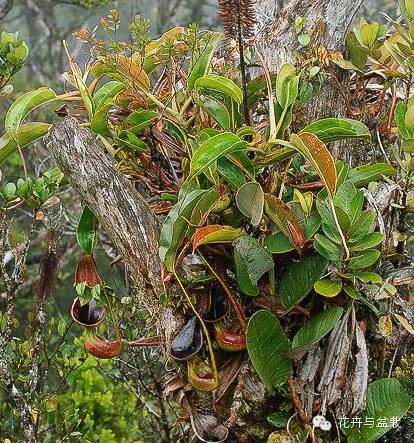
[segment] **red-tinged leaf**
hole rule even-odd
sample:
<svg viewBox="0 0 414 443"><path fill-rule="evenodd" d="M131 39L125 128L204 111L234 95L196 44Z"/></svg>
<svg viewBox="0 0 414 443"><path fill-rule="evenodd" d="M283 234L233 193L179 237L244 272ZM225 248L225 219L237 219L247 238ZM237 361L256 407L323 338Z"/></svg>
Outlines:
<svg viewBox="0 0 414 443"><path fill-rule="evenodd" d="M335 195L337 179L335 164L333 159L325 144L314 134L304 132L298 135L296 134L291 134L291 143L311 164L315 169L323 182L331 198Z"/></svg>
<svg viewBox="0 0 414 443"><path fill-rule="evenodd" d="M306 240L304 233L298 221L288 206L281 200L270 194L265 194L265 212L269 219L273 221L282 232L290 239L297 249L301 249L304 247Z"/></svg>
<svg viewBox="0 0 414 443"><path fill-rule="evenodd" d="M199 228L195 233L193 240L193 250L202 245L210 243L226 243L234 241L237 238L246 234L243 230L234 228L230 226L220 225L210 225Z"/></svg>

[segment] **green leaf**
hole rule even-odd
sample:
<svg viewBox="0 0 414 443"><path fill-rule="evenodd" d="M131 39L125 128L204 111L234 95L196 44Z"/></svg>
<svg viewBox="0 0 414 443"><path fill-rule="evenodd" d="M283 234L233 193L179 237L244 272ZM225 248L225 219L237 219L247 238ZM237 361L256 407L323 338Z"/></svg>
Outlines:
<svg viewBox="0 0 414 443"><path fill-rule="evenodd" d="M314 284L314 290L319 294L325 297L329 298L334 297L339 294L342 288L342 282L339 280L332 280L328 278L323 279L319 280Z"/></svg>
<svg viewBox="0 0 414 443"><path fill-rule="evenodd" d="M348 265L349 269L363 269L368 267L375 263L381 255L379 251L371 249L365 249L367 250L360 251L350 259Z"/></svg>
<svg viewBox="0 0 414 443"><path fill-rule="evenodd" d="M241 213L251 220L252 226L257 226L259 225L263 215L264 199L264 194L262 188L259 183L255 182L248 182L241 186L237 192L235 199L237 206Z"/></svg>
<svg viewBox="0 0 414 443"><path fill-rule="evenodd" d="M294 134L291 135L291 142L295 148L297 150L308 160L315 169L331 197L332 199L335 194L337 177L334 160L324 144L314 134L303 132L298 135Z"/></svg>
<svg viewBox="0 0 414 443"><path fill-rule="evenodd" d="M313 94L314 90L313 84L310 82L305 81L302 85L300 89L299 98L301 104L303 104L309 101Z"/></svg>
<svg viewBox="0 0 414 443"><path fill-rule="evenodd" d="M120 145L136 151L143 152L148 152L149 150L147 144L141 140L132 132L127 130L124 130L119 133L117 137L115 137L115 141Z"/></svg>
<svg viewBox="0 0 414 443"><path fill-rule="evenodd" d="M231 80L225 77L214 74L209 74L197 79L194 85L194 89L198 89L202 88L211 91L216 91L224 94L232 98L236 103L241 104L243 98L243 94L240 88Z"/></svg>
<svg viewBox="0 0 414 443"><path fill-rule="evenodd" d="M324 143L328 143L341 140L352 139L371 140L371 135L368 128L362 123L356 120L343 118L326 118L314 122L304 128L301 132L311 133L315 135Z"/></svg>
<svg viewBox="0 0 414 443"><path fill-rule="evenodd" d="M240 291L250 296L256 296L260 293L257 284L258 280L267 272L272 269L274 265L272 257L257 240L249 236L243 236L238 238L233 242L234 248L234 260L236 268L237 281Z"/></svg>
<svg viewBox="0 0 414 443"><path fill-rule="evenodd" d="M290 346L284 330L276 316L269 312L264 310L259 310L249 320L247 331L247 348L250 359L259 377L266 387L270 391L286 382L290 376L292 371L291 363L288 358L284 355Z"/></svg>
<svg viewBox="0 0 414 443"><path fill-rule="evenodd" d="M234 228L230 226L220 225L209 225L197 229L194 235L193 240L193 249L205 244L218 243L227 243L232 242L239 237L245 235L245 233L243 230Z"/></svg>
<svg viewBox="0 0 414 443"><path fill-rule="evenodd" d="M340 261L342 253L342 248L337 244L331 241L327 236L320 234L315 234L315 238L314 247L317 252L324 257L329 260L334 261Z"/></svg>
<svg viewBox="0 0 414 443"><path fill-rule="evenodd" d="M333 307L317 314L304 324L295 335L292 341L292 349L288 351L288 355L296 359L302 356L316 343L324 337L330 332L340 319L343 313L343 309L340 307Z"/></svg>
<svg viewBox="0 0 414 443"><path fill-rule="evenodd" d="M276 91L277 101L282 108L286 109L293 104L297 97L298 93L299 76L296 73L296 68L291 64L287 63L283 65L278 73L276 81Z"/></svg>
<svg viewBox="0 0 414 443"><path fill-rule="evenodd" d="M352 251L357 252L355 251L360 251L366 249L372 248L380 244L384 239L384 234L383 234L379 232L371 232L373 233L369 233L365 236L359 240L354 243L350 243L349 246Z"/></svg>
<svg viewBox="0 0 414 443"><path fill-rule="evenodd" d="M93 131L98 134L105 136L111 136L111 131L109 130L107 118L109 109L113 106L110 102L98 109L95 113L90 122L90 126Z"/></svg>
<svg viewBox="0 0 414 443"><path fill-rule="evenodd" d="M311 213L309 217L305 217L301 209L297 210L298 205L291 205L292 212L294 213L303 232L307 241L312 238L319 228L321 224L321 219L317 211L315 210ZM290 239L281 231L265 237L264 244L270 253L283 253L294 250L295 248Z"/></svg>
<svg viewBox="0 0 414 443"><path fill-rule="evenodd" d="M366 210L357 218L351 226L348 231L348 237L350 242L355 242L361 239L366 236L369 232L376 218L376 213L372 210Z"/></svg>
<svg viewBox="0 0 414 443"><path fill-rule="evenodd" d="M203 109L224 129L230 130L231 126L231 121L229 113L225 105L219 101L212 97L201 95L195 100L201 107Z"/></svg>
<svg viewBox="0 0 414 443"><path fill-rule="evenodd" d="M127 88L124 83L117 81L109 81L102 86L95 94L93 99L95 106L95 112L99 112L99 109L106 105L108 101L112 101L113 98L120 92Z"/></svg>
<svg viewBox="0 0 414 443"><path fill-rule="evenodd" d="M136 135L137 135L152 124L153 120L160 118L159 112L154 111L135 111L126 118L124 122L129 131Z"/></svg>
<svg viewBox="0 0 414 443"><path fill-rule="evenodd" d="M358 277L357 278L366 283L380 284L384 281L383 280L381 276L373 272L361 271L358 272L354 274Z"/></svg>
<svg viewBox="0 0 414 443"><path fill-rule="evenodd" d="M191 160L190 167L191 175L194 177L207 169L211 166L214 166L219 158L235 152L243 150L246 146L246 142L242 140L235 134L228 132L224 132L209 138L196 149Z"/></svg>
<svg viewBox="0 0 414 443"><path fill-rule="evenodd" d="M347 180L339 187L334 199L334 204L336 208L340 208L346 215L337 212L338 217L342 216L342 223L340 223L343 229L349 229L350 224L362 214L362 210L364 202L364 195L361 190L357 190L355 186L351 182Z"/></svg>
<svg viewBox="0 0 414 443"><path fill-rule="evenodd" d="M245 152L240 151L227 155L229 156L219 158L217 162L217 170L226 180L234 190L238 190L242 185L246 183L246 174L250 178L254 178L255 174L254 165Z"/></svg>
<svg viewBox="0 0 414 443"><path fill-rule="evenodd" d="M90 207L85 206L82 212L78 225L76 234L78 243L86 254L91 254L95 248L97 240L96 231L97 226L98 222L94 214L89 208Z"/></svg>
<svg viewBox="0 0 414 443"><path fill-rule="evenodd" d="M44 136L48 131L51 125L43 122L31 122L33 123L22 124L18 129L14 137L9 133L4 134L0 139L0 165L12 154L18 151L18 149L26 146Z"/></svg>
<svg viewBox="0 0 414 443"><path fill-rule="evenodd" d="M361 46L354 32L350 32L346 37L346 44L353 64L358 70L363 70L367 62L367 55Z"/></svg>
<svg viewBox="0 0 414 443"><path fill-rule="evenodd" d="M301 46L306 46L310 43L311 39L308 33L302 33L298 35L298 40Z"/></svg>
<svg viewBox="0 0 414 443"><path fill-rule="evenodd" d="M210 213L216 206L220 199L220 195L215 188L210 188L200 198L196 203L194 207L191 212L191 216L189 218L190 223L188 226L186 233L186 238L191 238L196 230L196 227L203 223L205 223L206 219Z"/></svg>
<svg viewBox="0 0 414 443"><path fill-rule="evenodd" d="M6 201L7 202L15 199L16 197L16 191L17 187L16 187L15 183L11 182L9 183L7 183L3 188L1 192L1 194Z"/></svg>
<svg viewBox="0 0 414 443"><path fill-rule="evenodd" d="M78 65L70 61L70 67L71 65L72 74L76 84L76 86L82 98L84 104L88 113L89 118L92 119L95 113L95 104L93 100L89 90L83 78L82 73Z"/></svg>
<svg viewBox="0 0 414 443"><path fill-rule="evenodd" d="M5 121L5 130L10 133L15 137L23 119L33 110L40 105L51 101L56 98L56 94L51 88L42 87L36 90L27 92L21 96L11 105L6 114Z"/></svg>
<svg viewBox="0 0 414 443"><path fill-rule="evenodd" d="M327 261L319 255L310 255L301 258L299 261L290 265L283 275L280 284L280 296L283 306L288 310L292 309L297 304L311 291L316 281L319 280L325 271L327 265Z"/></svg>
<svg viewBox="0 0 414 443"><path fill-rule="evenodd" d="M400 133L404 140L410 139L413 135L411 131L406 127L405 122L405 115L407 111L407 105L402 101L400 101L396 107L394 116L396 124L400 132Z"/></svg>
<svg viewBox="0 0 414 443"><path fill-rule="evenodd" d="M404 0L405 2L405 7L407 12L411 18L412 19L414 19L414 1L412 0Z"/></svg>
<svg viewBox="0 0 414 443"><path fill-rule="evenodd" d="M58 333L60 337L63 337L66 332L67 326L65 321L64 318L61 317L59 320L57 327Z"/></svg>
<svg viewBox="0 0 414 443"><path fill-rule="evenodd" d="M222 33L218 32L210 32L206 38L207 42L197 60L193 60L192 66L190 71L188 77L187 83L189 91L193 90L196 81L200 78L207 74L209 70L211 61L215 51L223 35Z"/></svg>
<svg viewBox="0 0 414 443"><path fill-rule="evenodd" d="M402 419L409 409L411 404L411 398L396 378L388 378L372 382L368 385L367 396L367 409L361 416L361 425L360 429L353 427L346 428L342 426L341 430L347 437L348 443L372 443L378 440L392 428L390 420L397 418ZM365 425L367 418L374 419L374 426ZM380 420L387 425L383 427L377 426Z"/></svg>
<svg viewBox="0 0 414 443"><path fill-rule="evenodd" d="M183 194L180 198L177 204L174 205L165 219L161 230L159 244L160 244L159 255L166 268L171 272L173 272L177 250L181 243L188 227L188 220L190 217L195 206L201 197L208 191L199 189L186 191L186 190L182 188Z"/></svg>
<svg viewBox="0 0 414 443"><path fill-rule="evenodd" d="M263 74L256 77L247 84L248 100L248 105L250 110L260 99L267 99L267 95L268 93L266 79ZM272 85L276 81L277 75L275 72L270 73Z"/></svg>
<svg viewBox="0 0 414 443"><path fill-rule="evenodd" d="M357 187L362 187L373 181L381 180L385 176L394 176L397 174L397 170L392 166L387 163L374 163L376 164L363 165L350 170L348 174L348 179Z"/></svg>

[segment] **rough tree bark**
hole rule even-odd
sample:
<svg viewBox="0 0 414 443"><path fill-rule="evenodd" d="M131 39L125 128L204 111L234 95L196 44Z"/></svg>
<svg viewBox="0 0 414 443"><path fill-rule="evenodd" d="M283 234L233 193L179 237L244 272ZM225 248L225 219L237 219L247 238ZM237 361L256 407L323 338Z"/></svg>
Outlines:
<svg viewBox="0 0 414 443"><path fill-rule="evenodd" d="M46 145L74 189L95 214L105 231L119 251L138 284L141 294L141 299L155 316L159 314L158 296L163 289L161 278L161 265L158 253L158 244L159 224L148 205L126 176L116 171L102 149L95 141L89 131L81 127L75 118L69 118L53 126L45 139Z"/></svg>
<svg viewBox="0 0 414 443"><path fill-rule="evenodd" d="M344 42L344 37L357 11L362 3L362 0L291 0L278 14L272 6L275 0L257 0L256 4L259 11L275 11L275 15L269 19L262 14L257 14L260 21L257 28L261 31L257 39L257 43L271 70L277 70L284 63L288 62L295 63L295 50L299 49L294 23L295 18L303 16L308 19L307 28L312 29L318 25L321 30L319 43L325 46L328 51L342 50Z"/></svg>
<svg viewBox="0 0 414 443"><path fill-rule="evenodd" d="M291 0L279 13L274 9L274 16L269 18L262 14L258 14L258 28L260 32L256 40L257 45L268 65L270 70L277 71L283 63L296 63L295 51L300 50L294 23L296 17L306 17L308 21L306 26L307 30L314 33L318 44L330 51L344 51L344 38L363 0ZM346 117L346 109L344 101L340 97L337 86L328 81L317 95L311 99L301 111L308 123L325 117ZM347 157L346 143L337 143L331 148L335 157ZM273 0L257 0L258 11L272 11ZM341 80L342 72L338 69L334 69L334 74Z"/></svg>

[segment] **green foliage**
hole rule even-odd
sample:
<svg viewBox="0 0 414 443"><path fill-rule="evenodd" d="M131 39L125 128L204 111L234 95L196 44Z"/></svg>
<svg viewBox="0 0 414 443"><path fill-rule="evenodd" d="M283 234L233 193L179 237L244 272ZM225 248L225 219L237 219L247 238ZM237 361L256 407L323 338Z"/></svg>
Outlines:
<svg viewBox="0 0 414 443"><path fill-rule="evenodd" d="M186 337L190 347L203 333L197 356L187 361L188 381L195 389L212 390L219 384L214 351L224 342L217 337L225 326L216 322L225 318L226 338L237 339L238 351L247 346L249 357L262 382L271 391L287 382L295 360L300 359L318 343L322 348L345 312L341 306L353 306L352 328L361 313L379 316L388 308L381 299L397 294L396 284L380 267L386 259L398 267L404 259L401 249L396 248L390 235L394 218L385 229L371 192L379 181L403 180L400 200L393 206L404 211L398 220L403 231L405 216L411 210L406 198L413 185L414 156L414 100L407 96L381 124L390 126L394 119L403 141L393 149L394 162L365 164L352 168L342 161L334 162L329 143L351 139L364 143L372 139L368 127L359 120L328 118L300 126L296 113L316 92L316 82L322 82L327 72L322 62L316 66L315 55L300 70L288 63L276 73L270 73L263 62L263 75L249 83L246 98L235 66L228 59L221 63L214 57L222 36L219 32L200 33L197 26L173 28L156 40L149 35L149 23L138 16L131 26L132 42L99 42L87 29L77 36L88 43L95 57L83 72L73 60L68 80L74 90L61 96L45 88L27 93L13 102L6 117L6 133L0 140L0 161L44 134L48 127L23 122L37 106L54 100L81 101L84 110L82 118L99 139L117 170L139 180L148 188L154 213L166 215L161 228L159 256L166 270L163 276L166 287L161 303L192 317L193 335ZM411 21L407 29L395 22L396 36L388 37L387 26L362 20L347 38L351 61L332 56L332 62L347 70L355 70L357 81L364 80L364 70L373 59L386 68L384 92L399 81L410 87L414 47ZM70 390L56 402L56 411L67 411L69 417L79 417L83 408L89 412L76 423L83 425L90 440L121 441L129 425L120 420L114 435L108 433L107 408L113 397L104 395L105 383L94 366L70 378ZM96 241L96 219L86 207L78 224L77 239L91 264L74 286L89 317L106 305L118 343L125 332L117 327L120 307L112 291L100 280L92 255ZM383 414L404 415L410 399L395 379L374 381L369 387L366 416ZM59 174L52 180L49 176L33 183L27 179L5 185L0 192L8 208L22 200L39 209L47 204L63 178ZM312 34L305 31L306 19L298 18L295 23L303 58L312 48ZM116 34L121 20L115 10L100 22L105 32ZM363 441L355 431L347 432L349 442L375 441L389 429L367 431ZM245 126L241 106L245 98L249 104L251 121ZM129 412L133 399L126 395L119 415ZM103 341L91 330L89 335L107 347L116 342ZM179 286L171 297L167 283L172 280ZM290 323L292 316L305 313L309 316L305 322L302 316ZM102 408L102 428L94 426ZM410 332L409 322L399 321ZM200 384L203 374L210 383ZM283 313L283 325L276 314Z"/></svg>
<svg viewBox="0 0 414 443"><path fill-rule="evenodd" d="M368 385L367 400L367 410L360 416L363 424L365 421L366 417L374 418L375 423L378 419L382 419L386 425L382 427L361 426L360 431L352 428L342 430L347 437L349 443L368 443L375 442L392 428L391 419L400 420L407 412L411 403L411 398L403 388L397 379L391 378L374 381Z"/></svg>
<svg viewBox="0 0 414 443"><path fill-rule="evenodd" d="M17 204L26 203L34 209L37 210L55 205L60 200L53 196L58 190L63 177L63 175L57 167L46 172L40 177L33 181L30 177L24 178L19 178L17 183L10 182L4 185L0 192L0 200L3 200L6 206L11 206Z"/></svg>
<svg viewBox="0 0 414 443"><path fill-rule="evenodd" d="M290 345L285 333L278 319L271 312L260 310L253 315L249 321L247 336L247 343L249 355L253 365L261 380L270 391L282 384L286 382L291 373L291 364L285 353L289 349Z"/></svg>
<svg viewBox="0 0 414 443"><path fill-rule="evenodd" d="M95 442L128 442L139 431L139 420L142 412L136 410L136 398L128 387L113 382L103 373L111 371L116 371L111 362L105 362L98 365L98 361L92 357L84 357L83 352L77 351L73 357L84 360L82 366L71 372L67 379L67 386L64 393L51 396L46 405L46 412L42 418L41 426L46 429L52 425L53 431L46 432L45 441L64 441L57 439L64 437L68 432L71 439L76 440L80 439ZM81 344L80 340L76 338L75 343L79 349Z"/></svg>
<svg viewBox="0 0 414 443"><path fill-rule="evenodd" d="M5 87L13 75L19 71L28 58L29 50L25 42L19 38L18 33L9 33L2 30L0 37L0 98L3 92L4 94L8 92Z"/></svg>

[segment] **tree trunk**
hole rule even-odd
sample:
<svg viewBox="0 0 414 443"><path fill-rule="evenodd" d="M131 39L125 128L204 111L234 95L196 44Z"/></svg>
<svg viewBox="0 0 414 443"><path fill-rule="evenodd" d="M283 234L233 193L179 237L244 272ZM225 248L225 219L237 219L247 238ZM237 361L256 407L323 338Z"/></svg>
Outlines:
<svg viewBox="0 0 414 443"><path fill-rule="evenodd" d="M158 298L163 289L161 278L161 264L158 254L158 244L159 224L143 197L134 187L130 180L124 175L116 171L102 149L95 141L89 131L81 127L75 118L69 118L53 126L45 139L46 145L73 188L94 213L108 236L116 246L139 286L140 292L140 301L146 305L152 314L158 318L160 312Z"/></svg>
<svg viewBox="0 0 414 443"><path fill-rule="evenodd" d="M270 19L259 12L263 10L270 11L275 0L257 0L258 16L259 21L258 26L260 33L257 39L257 45L271 71L276 71L286 62L296 64L295 52L300 49L294 23L296 17L307 17L306 31L312 34L315 43L329 51L338 51L343 52L345 36L363 0L292 0L278 13ZM301 126L319 119L330 117L346 117L345 103L340 96L337 86L328 80L317 95L313 97L300 111L306 123ZM346 147L347 143L334 143L331 149L335 157L345 158L348 154ZM333 68L333 73L339 80L343 80L343 72L338 68Z"/></svg>

